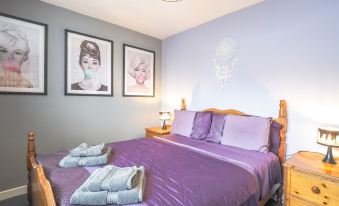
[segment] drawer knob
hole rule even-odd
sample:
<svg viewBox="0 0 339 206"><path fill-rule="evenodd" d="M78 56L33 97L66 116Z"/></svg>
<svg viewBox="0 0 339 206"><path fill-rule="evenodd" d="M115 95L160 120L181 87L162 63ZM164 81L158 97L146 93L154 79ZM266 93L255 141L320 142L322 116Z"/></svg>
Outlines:
<svg viewBox="0 0 339 206"><path fill-rule="evenodd" d="M316 194L320 194L320 189L317 187L315 186L314 185L311 189L312 192Z"/></svg>
<svg viewBox="0 0 339 206"><path fill-rule="evenodd" d="M327 202L323 202L324 205L327 205Z"/></svg>

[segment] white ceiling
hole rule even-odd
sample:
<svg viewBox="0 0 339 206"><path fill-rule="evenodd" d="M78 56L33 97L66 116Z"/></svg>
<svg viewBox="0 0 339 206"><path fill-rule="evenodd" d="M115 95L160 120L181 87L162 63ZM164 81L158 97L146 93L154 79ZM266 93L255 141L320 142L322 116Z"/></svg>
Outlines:
<svg viewBox="0 0 339 206"><path fill-rule="evenodd" d="M173 2L169 3L161 0L40 0L42 1L80 13L86 15L106 21L151 36L161 39L164 39L170 36L217 18L230 13L258 3L265 0L184 0L174 3Z"/></svg>

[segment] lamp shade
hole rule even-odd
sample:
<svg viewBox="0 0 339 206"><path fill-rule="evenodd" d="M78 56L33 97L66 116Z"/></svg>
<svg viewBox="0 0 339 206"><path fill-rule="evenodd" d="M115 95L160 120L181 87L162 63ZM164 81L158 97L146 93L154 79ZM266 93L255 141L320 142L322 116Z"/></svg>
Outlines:
<svg viewBox="0 0 339 206"><path fill-rule="evenodd" d="M159 119L162 120L170 120L170 112L159 112Z"/></svg>
<svg viewBox="0 0 339 206"><path fill-rule="evenodd" d="M317 141L318 144L327 145L325 146L339 147L339 128L329 127L320 127L322 128L318 128L318 132Z"/></svg>

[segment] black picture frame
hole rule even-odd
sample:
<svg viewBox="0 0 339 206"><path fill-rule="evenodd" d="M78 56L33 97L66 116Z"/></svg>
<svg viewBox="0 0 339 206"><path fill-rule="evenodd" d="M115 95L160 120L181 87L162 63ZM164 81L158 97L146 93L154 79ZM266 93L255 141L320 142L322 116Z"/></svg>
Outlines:
<svg viewBox="0 0 339 206"><path fill-rule="evenodd" d="M48 26L47 24L0 12L0 22L3 28L0 28L0 34L2 31L2 35L6 35L6 29L11 31L12 34L18 39L26 43L24 43L28 49L27 52L21 51L24 55L26 60L19 62L6 64L4 65L0 61L0 94L21 95L47 95L47 88L48 84L47 79L48 53ZM26 64L26 70L22 71L23 64ZM6 42L0 42L0 50L2 45ZM7 80L9 76L13 76L11 80ZM8 50L4 47L6 53L8 54ZM29 60L34 59L33 63ZM8 74L9 72L13 72L12 74ZM40 48L35 50L35 47ZM12 86L8 86L9 83Z"/></svg>
<svg viewBox="0 0 339 206"><path fill-rule="evenodd" d="M150 50L127 44L123 44L123 88L122 86L123 92L123 96L126 97L155 97L155 61L156 55L155 51ZM142 55L149 60L146 61L145 59L146 65L151 64L151 69L150 67L149 72L151 72L151 75L149 79L151 79L152 83L149 83L148 88L146 84L145 86L146 88L145 91L150 88L150 92L141 92L143 91L137 92L129 92L135 89L132 88L133 86L128 86L128 84L132 81L127 79L129 77L133 75L127 70L130 70L131 61L133 61L133 57L129 57L128 54L129 50L133 51L137 57L137 52L140 52L140 55ZM128 90L129 87L133 89L129 91ZM147 55L150 55L150 58L147 58ZM145 79L143 83L147 80L147 78ZM137 82L136 78L134 76L135 80ZM137 85L137 83L134 84ZM151 85L150 87L149 84Z"/></svg>
<svg viewBox="0 0 339 206"><path fill-rule="evenodd" d="M113 62L114 42L111 40L79 32L67 29L65 29L65 91L65 95L70 96L102 96L113 97ZM73 37L75 41L82 41L79 39L83 39L82 43L85 41L95 42L96 46L95 46L99 51L99 58L100 66L102 66L103 56L105 54L107 63L105 62L106 66L105 71L108 74L105 77L107 82L107 86L102 82L100 89L95 91L96 90L89 90L83 89L79 86L79 82L72 82L72 76L70 76L71 69L79 69L85 73L81 68L79 56L81 52L81 48L77 56L72 53L73 49L68 47L77 46L81 46L81 44L75 44L70 46L69 39ZM70 55L72 55L79 59L69 59ZM89 48L93 48L94 44L90 43ZM107 91L100 90L104 87L107 87ZM77 84L78 86L76 89L71 85ZM85 81L86 76L84 73L83 78ZM107 53L103 53L103 47ZM74 62L73 66L70 61ZM79 40L75 40L78 36ZM77 68L75 64L79 64ZM71 66L75 68L69 68L71 64ZM102 71L103 67L99 69ZM71 50L71 54L70 53L70 49Z"/></svg>

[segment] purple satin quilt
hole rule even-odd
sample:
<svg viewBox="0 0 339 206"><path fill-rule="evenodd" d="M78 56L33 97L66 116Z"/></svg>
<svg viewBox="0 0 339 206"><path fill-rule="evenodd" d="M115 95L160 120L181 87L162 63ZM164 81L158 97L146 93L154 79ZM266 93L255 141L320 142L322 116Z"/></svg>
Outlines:
<svg viewBox="0 0 339 206"><path fill-rule="evenodd" d="M274 157L260 157L265 154L261 153L259 159L255 155L247 154L239 154L239 149L230 148L225 150L218 144L210 143L200 140L194 140L186 137L175 135L170 135L164 140L153 138L143 138L107 144L112 147L113 154L109 164L113 164L121 167L137 165L141 165L145 166L146 176L146 182L144 196L144 202L138 205L152 206L150 205L173 206L179 205L186 206L193 206L226 205L230 206L247 205L254 206L258 205L258 199L261 193L265 193L263 185L269 187L276 182L281 181L281 174L280 167L273 166L269 166L269 171L263 172L258 171L250 165L245 166L249 161L258 162L259 168L264 168L262 163ZM46 175L51 184L57 204L61 206L69 206L70 197L73 193L89 176L94 168L59 168L58 163L68 152L60 152L55 154L41 155L37 155L37 159L44 167ZM229 159L234 156L236 160L233 162ZM231 157L226 157L228 153Z"/></svg>

